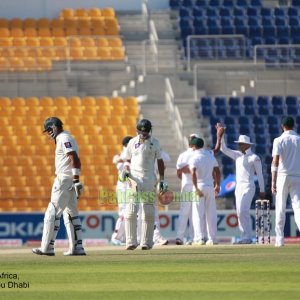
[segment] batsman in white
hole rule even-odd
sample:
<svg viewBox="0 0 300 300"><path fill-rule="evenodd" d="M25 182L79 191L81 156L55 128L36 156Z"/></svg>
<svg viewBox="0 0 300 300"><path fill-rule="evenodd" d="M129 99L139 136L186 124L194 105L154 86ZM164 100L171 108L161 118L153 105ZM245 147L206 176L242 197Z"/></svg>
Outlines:
<svg viewBox="0 0 300 300"><path fill-rule="evenodd" d="M116 193L118 204L119 209L118 214L119 216L116 223L114 231L111 238L111 243L115 245L122 245L125 241L125 226L124 217L126 205L126 198L125 200L126 192L129 187L128 181L122 182L118 179L116 187ZM114 156L113 161L120 175L124 168L125 158L125 153L128 143L132 138L131 136L125 136L122 141L123 148L122 152Z"/></svg>
<svg viewBox="0 0 300 300"><path fill-rule="evenodd" d="M250 138L245 135L240 135L238 141L234 141L239 145L240 151L229 149L226 145L224 135L225 128L218 123L216 126L217 130L217 139L221 141L221 151L226 155L235 160L236 170L236 183L235 194L236 206L239 228L241 232L241 239L238 244L252 244L252 228L250 212L251 203L255 194L255 190L254 175L257 175L260 191L259 196L260 200L265 198L265 194L264 177L263 178L261 159L257 155L252 152Z"/></svg>
<svg viewBox="0 0 300 300"><path fill-rule="evenodd" d="M63 214L64 222L69 240L69 250L63 254L68 256L75 255L86 255L85 251L82 245L82 235L81 222L78 214L77 203L80 196L83 191L83 184L79 181L81 165L79 155L78 146L75 140L68 132L63 130L63 124L61 120L55 117L49 117L44 123L44 133L47 133L54 141L56 145L55 158L56 177L52 187L51 198L50 202L44 216L44 224L41 247L32 249L33 253L40 255L55 256L54 245L59 228L61 215Z"/></svg>
<svg viewBox="0 0 300 300"><path fill-rule="evenodd" d="M195 138L190 141L194 148L194 154L189 163L189 167L191 171L193 187L197 196L196 200L192 204L194 235L194 242L203 245L214 245L218 243L217 238L217 214L215 198L218 194L220 190L220 171L218 163L216 159L211 152L203 149L204 143L203 139L199 138ZM206 242L205 238L206 231L207 229L208 239Z"/></svg>
<svg viewBox="0 0 300 300"><path fill-rule="evenodd" d="M176 235L176 245L183 245L184 236L189 222L188 238L188 242L193 241L194 235L192 220L192 200L190 199L191 193L193 190L193 186L192 179L189 167L189 161L194 154L193 146L191 144L191 140L199 136L196 134L191 134L188 140L189 144L189 148L185 151L180 154L177 160L176 166L178 178L181 180L181 198L179 214L178 223L178 227Z"/></svg>
<svg viewBox="0 0 300 300"><path fill-rule="evenodd" d="M134 197L132 197L131 201L126 205L125 218L126 248L128 250L134 250L137 246L137 213L140 202L143 208L142 219L141 242L141 250L148 250L152 248L153 244L154 223L155 215L155 209L154 207L156 195L155 186L156 182L154 166L156 160L157 160L160 179L159 187L161 192L167 190L167 185L164 179L164 163L161 154L161 149L159 141L155 138L151 136L152 129L152 125L150 121L146 119L143 119L138 122L136 127L138 135L132 139L128 144L126 154L127 164L125 163L124 169L120 177L123 182L129 175L137 184L137 190Z"/></svg>
<svg viewBox="0 0 300 300"><path fill-rule="evenodd" d="M273 157L271 169L272 175L272 183L271 188L276 200L275 207L276 211L275 230L276 236L275 247L280 247L284 246L284 233L285 217L286 201L289 194L290 196L294 213L294 218L299 231L300 229L300 136L293 130L294 126L294 119L291 117L284 117L281 122L281 125L283 132L279 137L274 139L272 154Z"/></svg>

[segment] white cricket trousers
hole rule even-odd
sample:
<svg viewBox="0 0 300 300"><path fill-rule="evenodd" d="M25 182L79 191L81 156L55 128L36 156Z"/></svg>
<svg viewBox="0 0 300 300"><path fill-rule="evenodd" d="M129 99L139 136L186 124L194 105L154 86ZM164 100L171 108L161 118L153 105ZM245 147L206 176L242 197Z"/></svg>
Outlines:
<svg viewBox="0 0 300 300"><path fill-rule="evenodd" d="M299 231L300 229L300 177L290 176L278 176L276 184L277 186L276 201L275 205L276 211L275 223L276 243L280 244L284 244L284 228L286 216L286 202L289 193L291 199L293 211L294 211L294 218Z"/></svg>
<svg viewBox="0 0 300 300"><path fill-rule="evenodd" d="M182 187L181 196L180 208L179 212L178 225L177 229L176 238L177 238L183 241L186 230L189 221L188 235L188 238L193 241L194 233L192 221L192 204L193 198L192 200L191 194L193 190L193 184L187 184Z"/></svg>
<svg viewBox="0 0 300 300"><path fill-rule="evenodd" d="M235 191L236 205L237 216L238 218L239 229L241 232L241 240L252 240L252 224L250 214L250 209L253 198L255 194L255 185L251 185L247 183L237 183Z"/></svg>
<svg viewBox="0 0 300 300"><path fill-rule="evenodd" d="M198 184L199 189L201 190L204 195L201 197L197 196L197 201L193 202L192 215L194 231L194 241L199 242L207 237L206 234L207 231L208 239L213 241L213 242L217 243L217 214L215 197L214 192L214 187L208 186L203 186Z"/></svg>

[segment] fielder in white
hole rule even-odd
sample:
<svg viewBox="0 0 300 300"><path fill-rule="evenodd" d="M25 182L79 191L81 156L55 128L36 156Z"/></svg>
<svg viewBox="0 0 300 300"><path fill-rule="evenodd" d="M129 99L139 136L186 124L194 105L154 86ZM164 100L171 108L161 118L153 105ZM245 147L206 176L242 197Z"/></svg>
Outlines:
<svg viewBox="0 0 300 300"><path fill-rule="evenodd" d="M194 154L193 146L191 144L191 140L199 136L195 134L191 134L189 137L189 148L185 151L180 154L177 160L176 166L178 178L181 180L181 198L179 214L178 223L178 227L176 235L176 245L183 245L184 236L189 222L188 238L188 242L193 241L194 235L192 220L192 202L190 198L193 187L192 179L189 167L189 161Z"/></svg>
<svg viewBox="0 0 300 300"><path fill-rule="evenodd" d="M286 202L288 195L290 195L295 221L299 231L300 229L300 136L293 130L294 126L294 119L290 117L284 117L282 120L281 125L283 132L280 137L274 139L272 154L273 157L271 169L272 173L272 193L275 194L276 200L275 206L276 210L275 230L276 238L275 246L280 247L284 246L284 232L285 218Z"/></svg>
<svg viewBox="0 0 300 300"><path fill-rule="evenodd" d="M83 190L83 185L79 180L81 164L79 157L78 145L69 132L63 130L63 124L59 118L51 117L44 122L44 131L54 140L56 145L55 158L56 177L52 188L51 199L44 217L44 226L41 247L32 249L33 253L40 255L55 256L54 245L59 228L61 215L63 214L64 222L69 240L69 250L63 255L86 255L82 243L82 234L81 223L78 212L77 205L78 200Z"/></svg>
<svg viewBox="0 0 300 300"><path fill-rule="evenodd" d="M193 203L192 203L194 235L194 242L203 245L214 245L218 243L217 238L217 212L215 198L218 194L220 190L220 170L216 159L211 152L203 149L204 141L200 138L195 138L190 141L194 148L194 154L189 163L189 167L191 171L194 190L197 197ZM208 235L208 241L205 240L206 230Z"/></svg>
<svg viewBox="0 0 300 300"><path fill-rule="evenodd" d="M121 245L125 243L125 226L124 217L126 205L126 201L125 196L129 186L128 181L122 182L118 180L116 187L116 199L117 197L119 211L118 212L119 217L116 223L114 231L111 238L111 243L115 245ZM124 168L125 158L125 154L128 143L132 138L131 136L125 136L122 141L123 148L122 152L114 156L113 162L116 166L118 173L122 172Z"/></svg>
<svg viewBox="0 0 300 300"><path fill-rule="evenodd" d="M128 144L126 153L127 165L125 162L124 170L120 176L121 180L125 181L127 177L131 177L137 184L137 190L134 197L132 197L131 201L126 205L125 218L126 248L128 250L134 250L137 246L137 213L140 202L143 208L142 219L141 242L141 250L148 250L152 248L153 244L153 239L155 212L154 206L156 198L156 192L155 188L156 182L154 166L156 159L157 161L160 180L160 190L163 191L167 190L167 185L164 180L164 163L161 157L161 149L159 141L155 138L151 136L152 129L152 125L150 121L146 119L143 119L138 122L136 127L138 135L132 139Z"/></svg>
<svg viewBox="0 0 300 300"><path fill-rule="evenodd" d="M219 124L217 124L217 139L221 141L221 151L226 155L235 160L236 170L236 185L235 192L236 206L239 228L241 232L241 239L239 244L252 244L252 226L250 212L251 203L255 194L255 190L254 175L257 175L260 191L259 196L260 200L265 198L265 192L264 179L263 177L261 160L257 155L252 152L250 138L245 135L240 135L238 141L234 141L239 144L240 151L229 149L226 144L224 137L224 128Z"/></svg>

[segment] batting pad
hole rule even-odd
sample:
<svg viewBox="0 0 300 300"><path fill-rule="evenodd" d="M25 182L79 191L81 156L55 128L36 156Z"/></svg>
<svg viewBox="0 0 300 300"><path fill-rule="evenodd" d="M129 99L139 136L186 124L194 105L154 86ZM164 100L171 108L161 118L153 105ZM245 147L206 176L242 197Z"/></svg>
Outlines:
<svg viewBox="0 0 300 300"><path fill-rule="evenodd" d="M64 211L63 216L66 229L69 241L69 249L72 253L74 252L76 248L82 248L82 233L81 222L79 218L79 216L71 217L68 213Z"/></svg>
<svg viewBox="0 0 300 300"><path fill-rule="evenodd" d="M54 243L59 229L60 223L60 218L56 216L56 211L54 205L50 202L47 209L45 213L44 219L43 236L42 235L41 250L43 252L47 252L50 248L54 248Z"/></svg>
<svg viewBox="0 0 300 300"><path fill-rule="evenodd" d="M137 210L138 208L137 204L132 203L128 203L126 207L125 214L125 227L126 241L126 245L137 245Z"/></svg>
<svg viewBox="0 0 300 300"><path fill-rule="evenodd" d="M143 205L142 220L141 242L141 245L147 245L152 248L153 244L154 227L155 213L155 209L153 204L147 204L145 203L141 205Z"/></svg>

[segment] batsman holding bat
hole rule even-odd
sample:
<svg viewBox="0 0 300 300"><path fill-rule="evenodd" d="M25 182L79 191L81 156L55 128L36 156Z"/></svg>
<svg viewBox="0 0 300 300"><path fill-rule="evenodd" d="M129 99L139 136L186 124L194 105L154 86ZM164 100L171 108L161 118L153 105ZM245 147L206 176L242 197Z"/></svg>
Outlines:
<svg viewBox="0 0 300 300"><path fill-rule="evenodd" d="M120 180L125 181L127 177L131 177L136 184L136 193L129 201L126 206L125 215L125 223L126 245L126 250L134 250L137 246L137 214L140 203L142 206L142 217L141 240L141 250L148 250L152 248L153 244L154 225L155 215L155 206L156 192L155 188L156 182L154 166L157 158L158 171L160 179L159 184L159 188L162 192L167 190L167 185L164 179L164 163L161 154L161 149L159 141L155 138L151 136L152 129L152 125L150 121L146 119L142 119L137 124L136 128L138 135L129 141L126 151L127 164L124 165L124 169L120 175Z"/></svg>
<svg viewBox="0 0 300 300"><path fill-rule="evenodd" d="M52 188L51 199L44 217L44 226L41 247L32 249L32 252L39 255L55 256L54 243L59 229L61 216L63 213L64 222L69 240L69 250L63 255L86 255L82 243L82 235L81 222L78 215L77 203L78 199L83 191L83 185L79 180L81 164L79 157L78 145L69 132L63 130L63 124L61 120L55 117L49 117L44 124L44 133L46 133L54 140L56 145L55 158L56 177Z"/></svg>

